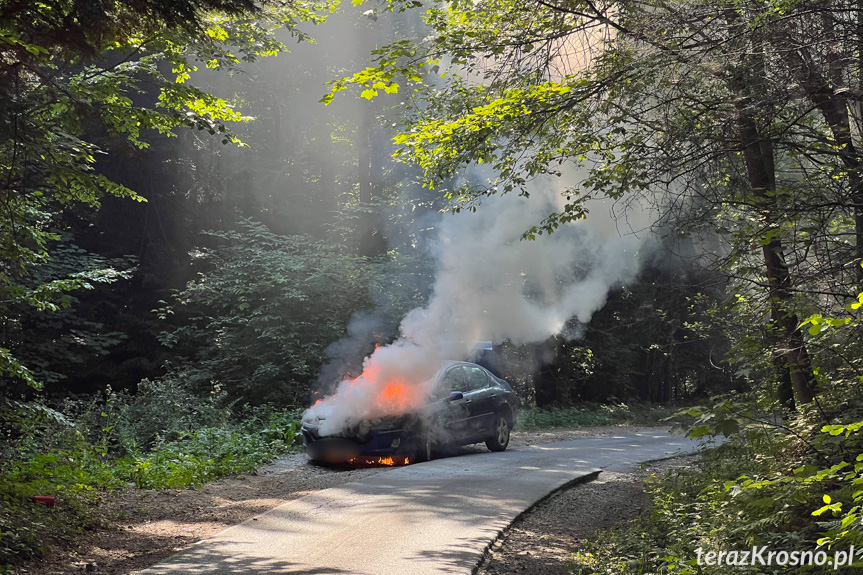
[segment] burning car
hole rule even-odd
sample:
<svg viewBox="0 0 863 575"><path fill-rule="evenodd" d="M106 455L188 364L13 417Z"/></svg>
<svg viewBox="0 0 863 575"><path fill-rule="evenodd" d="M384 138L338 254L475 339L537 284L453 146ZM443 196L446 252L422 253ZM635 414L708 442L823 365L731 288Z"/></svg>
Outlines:
<svg viewBox="0 0 863 575"><path fill-rule="evenodd" d="M420 407L402 415L386 416L362 421L358 424L333 434L321 432L323 422L320 416L307 413L301 426L305 450L312 459L331 463L348 461L361 456L402 456L404 462L429 460L443 447L484 442L491 451L504 451L509 444L510 432L517 420L517 404L515 394L508 383L477 364L456 361L446 363L426 385L425 399Z"/></svg>

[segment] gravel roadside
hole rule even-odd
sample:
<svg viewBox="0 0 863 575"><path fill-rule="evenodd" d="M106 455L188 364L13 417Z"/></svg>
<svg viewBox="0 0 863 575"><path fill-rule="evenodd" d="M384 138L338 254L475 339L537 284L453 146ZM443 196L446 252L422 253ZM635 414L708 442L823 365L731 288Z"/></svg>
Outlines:
<svg viewBox="0 0 863 575"><path fill-rule="evenodd" d="M573 554L596 532L624 525L635 519L647 509L651 499L644 491L644 479L655 473L662 473L668 469L690 465L695 460L691 455L650 463L631 473L603 472L593 481L577 484L554 494L520 516L491 546L479 568L475 571L476 575L511 575L521 573L533 575L570 575L567 565Z"/></svg>
<svg viewBox="0 0 863 575"><path fill-rule="evenodd" d="M100 575L121 575L132 574L201 540L285 502L319 490L334 487L392 469L385 467L350 468L331 468L311 464L305 454L295 454L259 469L255 474L224 479L197 490L131 490L105 494L98 513L103 519L99 528L83 534L73 542L56 542L46 556L25 565L20 572L35 575L70 575L84 572ZM513 447L652 430L657 427L620 425L612 426L513 432L511 443ZM517 550L514 555L506 551L501 557L513 557L513 569L498 566L493 561L486 564L488 574L518 572L525 561L516 558L535 553L528 538L522 543L498 542ZM633 479L626 493L633 492L621 503L633 509L641 484ZM532 537L545 545L541 530L555 528L552 523L539 519ZM539 518L556 514L553 508L540 507L528 514ZM610 474L586 486L591 490L607 484ZM560 553L573 551L568 540L561 540L553 544L560 546ZM580 504L594 512L596 507L588 496ZM528 573L546 574L526 566ZM614 493L620 486L615 484L610 490ZM547 504L562 496L549 499ZM516 526L509 532L516 533ZM574 537L582 537L580 531Z"/></svg>

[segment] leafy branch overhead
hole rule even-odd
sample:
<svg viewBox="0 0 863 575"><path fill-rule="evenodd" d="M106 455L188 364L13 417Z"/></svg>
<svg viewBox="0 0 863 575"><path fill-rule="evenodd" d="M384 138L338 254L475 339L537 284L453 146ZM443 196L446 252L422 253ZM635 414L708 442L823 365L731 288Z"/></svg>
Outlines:
<svg viewBox="0 0 863 575"><path fill-rule="evenodd" d="M446 192L462 207L474 205L485 194L516 192L528 195L531 183L574 171L583 174L578 189L566 190L567 207L528 232L528 237L582 217L587 199L671 191L684 204L707 196L712 206L726 200L728 207L759 204L773 197L795 214L803 214L809 205L824 205L806 195L808 190L822 186L852 219L861 211L857 180L859 155L841 123L853 107L854 89L830 85L832 70L842 70L840 83L855 78L856 57L851 44L842 45L839 39L853 35L854 7L840 2L825 9L822 21L799 3L690 3L649 7L605 2L547 2L528 0L500 0L492 2L431 2L422 12L430 34L418 41L398 40L374 51L376 66L333 82L324 102L353 85L368 99L404 81L414 84L402 105L403 123L395 137L396 157L423 167L426 186ZM738 192L732 175L745 171L740 113L749 110L763 135L776 140L777 163L782 169L776 190L766 190L761 197ZM466 168L485 166L489 182L479 186L461 177ZM765 242L783 230L777 225L757 231ZM833 56L813 45L828 36ZM758 51L758 62L741 57ZM819 95L834 90L828 102ZM762 88L748 93L742 85Z"/></svg>
<svg viewBox="0 0 863 575"><path fill-rule="evenodd" d="M416 88L403 107L403 122L394 138L396 157L421 166L425 185L452 198L455 209L475 209L485 195L514 192L529 196L532 186L553 186L556 178L566 177L561 207L523 233L528 240L585 217L592 199L609 199L625 206L647 204L663 215L655 227L682 234L719 233L731 249L722 265L741 266L756 245L764 258L751 281L768 292L766 303L780 336L776 348L789 372L798 400L809 403L814 398L815 376L792 296L798 290L820 290L821 264L809 254L830 252L839 293L852 294L853 285L863 280L863 142L859 141L861 115L855 92L861 72L855 44L843 40L857 36L855 5L836 1L817 14L797 2L696 2L661 6L596 2L559 3L530 0L499 0L492 2L442 2L429 4L423 14L430 33L418 42L399 40L375 51L377 66L335 82L329 96L353 84L362 86L366 97L375 97L375 86L429 77L426 86ZM463 175L482 166L485 183ZM428 76L431 67L446 61L437 77Z"/></svg>

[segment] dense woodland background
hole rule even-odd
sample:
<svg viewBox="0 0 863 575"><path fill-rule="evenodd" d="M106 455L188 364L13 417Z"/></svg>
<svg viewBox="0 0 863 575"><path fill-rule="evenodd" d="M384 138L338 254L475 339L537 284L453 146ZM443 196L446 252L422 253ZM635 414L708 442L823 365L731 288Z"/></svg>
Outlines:
<svg viewBox="0 0 863 575"><path fill-rule="evenodd" d="M298 417L321 380L356 370L375 344L393 340L404 313L426 302L433 277L428 217L441 211L473 209L490 193L525 193L534 179L555 176L577 163L589 176L569 191L566 208L525 232L525 242L586 216L592 199L605 198L624 206L636 198L661 214L651 230L659 247L645 257L637 280L613 288L604 307L574 333L526 347L502 341L496 348L501 374L514 383L532 422L538 409L624 413L645 401L687 407L680 419L694 436L728 435L729 441L696 471L654 485L658 502L643 523L603 541L573 569L628 573L697 572L687 561L701 547L861 545L859 472L863 250L863 12L854 2L785 0L658 3L535 2L525 1L362 4L230 0L48 1L2 0L0 12L0 565L39 555L50 537L69 536L95 521L90 501L102 488L195 486L223 474L247 470L297 445ZM46 492L61 493L72 503L63 510L32 510L29 498ZM355 317L365 318L365 347L331 347L347 334ZM464 173L482 163L492 180L465 180Z"/></svg>

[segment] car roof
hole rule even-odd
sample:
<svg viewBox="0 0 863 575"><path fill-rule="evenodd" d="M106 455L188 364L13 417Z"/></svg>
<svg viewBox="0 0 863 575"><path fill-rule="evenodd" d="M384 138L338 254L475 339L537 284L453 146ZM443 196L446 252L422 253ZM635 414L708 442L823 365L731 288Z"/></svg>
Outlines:
<svg viewBox="0 0 863 575"><path fill-rule="evenodd" d="M439 379L446 371L455 366L464 366L481 368L485 371L488 371L481 366L475 363L466 361L450 360L446 360L443 364L432 379L435 380Z"/></svg>
<svg viewBox="0 0 863 575"><path fill-rule="evenodd" d="M439 371L442 371L450 367L458 365L464 365L474 367L483 367L475 363L466 361L451 360L447 360L440 369Z"/></svg>

